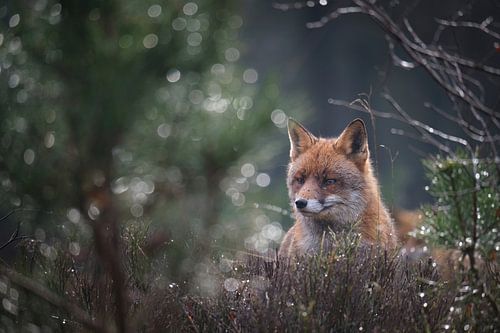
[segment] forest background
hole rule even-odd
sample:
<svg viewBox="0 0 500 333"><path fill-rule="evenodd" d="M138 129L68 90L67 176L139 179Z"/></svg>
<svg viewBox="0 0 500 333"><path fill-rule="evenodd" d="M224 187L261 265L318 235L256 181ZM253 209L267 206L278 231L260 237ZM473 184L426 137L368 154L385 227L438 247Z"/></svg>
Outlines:
<svg viewBox="0 0 500 333"><path fill-rule="evenodd" d="M439 161L461 174L455 162L465 161L463 172L473 174L452 191L472 189L473 197L459 198L472 213L449 221L473 226L441 235L441 228L446 231L439 208L422 231L422 237L460 250L470 258L480 249L485 256L498 252L498 214L498 168L500 60L500 6L497 1L383 2L345 1L270 2L266 1L63 1L40 0L23 2L9 1L0 6L0 253L5 267L14 268L39 283L64 294L65 286L53 286L52 274L60 274L60 260L73 262L69 272L91 270L95 276L109 275L117 328L126 331L125 314L135 295L126 291L132 275L138 284L168 285L173 281L183 281L184 290L213 295L219 281L210 272L214 261L222 272L232 270L232 262L241 259L241 253L272 254L292 222L284 178L288 156L287 116L298 118L316 135L335 136L354 118L362 117L368 126L370 147L386 204L391 210L449 207L432 185L448 189ZM1 281L0 292L4 293L2 323L7 327L32 323L56 327L60 325L32 314L9 281L16 279L9 269ZM454 207L444 215L462 215Z"/></svg>

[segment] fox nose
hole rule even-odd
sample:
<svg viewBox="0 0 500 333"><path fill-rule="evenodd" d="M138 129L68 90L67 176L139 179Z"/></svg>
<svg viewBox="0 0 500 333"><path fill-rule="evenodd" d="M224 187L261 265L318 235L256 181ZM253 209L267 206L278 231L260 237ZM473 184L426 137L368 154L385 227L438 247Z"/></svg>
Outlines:
<svg viewBox="0 0 500 333"><path fill-rule="evenodd" d="M308 202L307 200L303 199L299 199L295 201L295 204L298 209L302 209L306 207Z"/></svg>

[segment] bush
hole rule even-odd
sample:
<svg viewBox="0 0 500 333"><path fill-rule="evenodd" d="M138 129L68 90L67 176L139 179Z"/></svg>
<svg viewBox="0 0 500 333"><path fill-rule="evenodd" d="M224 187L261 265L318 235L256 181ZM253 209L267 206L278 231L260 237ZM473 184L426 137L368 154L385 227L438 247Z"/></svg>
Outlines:
<svg viewBox="0 0 500 333"><path fill-rule="evenodd" d="M358 246L357 237L346 235L346 241L330 253L294 261L275 260L245 253L241 260L229 260L223 257L198 267L205 270L204 281L175 283L169 280L162 271L167 263L159 256L155 258L146 255L151 232L134 229L125 229L123 237L126 241L127 260L125 266L128 296L131 300L127 321L133 331L155 332L170 331L235 331L239 332L270 331L329 331L430 332L452 330L494 331L498 324L498 318L488 302L480 301L481 295L465 287L460 280L446 281L439 277L435 264L431 259L411 260L397 252L388 252L376 247L371 248ZM104 328L112 329L111 320L115 316L110 279L99 273L102 269L90 252L86 258L73 256L62 251L55 261L43 256L37 258L25 257L33 262L29 274L58 294L62 295L97 320L107 323ZM84 329L75 313L62 306L46 306L47 302L27 292L22 292L17 299L18 312L2 317L3 325L15 330L32 325L50 328L55 331L80 331ZM480 282L498 297L498 274L485 270Z"/></svg>

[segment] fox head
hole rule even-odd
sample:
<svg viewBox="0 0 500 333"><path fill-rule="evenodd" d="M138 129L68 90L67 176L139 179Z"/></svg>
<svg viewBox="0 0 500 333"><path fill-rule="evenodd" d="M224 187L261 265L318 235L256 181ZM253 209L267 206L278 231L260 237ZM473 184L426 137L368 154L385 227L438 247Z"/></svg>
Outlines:
<svg viewBox="0 0 500 333"><path fill-rule="evenodd" d="M295 120L289 118L288 125L288 132L291 145L287 184L292 205L297 214L319 222L328 222L334 228L357 222L367 203L365 191L367 184L367 174L371 174L366 127L361 119L354 120L347 126L338 138L317 138Z"/></svg>

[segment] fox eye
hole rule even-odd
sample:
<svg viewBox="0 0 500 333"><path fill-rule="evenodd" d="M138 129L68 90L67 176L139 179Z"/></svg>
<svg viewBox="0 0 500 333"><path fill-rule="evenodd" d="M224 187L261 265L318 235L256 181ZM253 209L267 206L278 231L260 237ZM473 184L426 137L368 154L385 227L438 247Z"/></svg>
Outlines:
<svg viewBox="0 0 500 333"><path fill-rule="evenodd" d="M338 181L335 179L327 179L324 181L324 185L327 186L335 184Z"/></svg>

